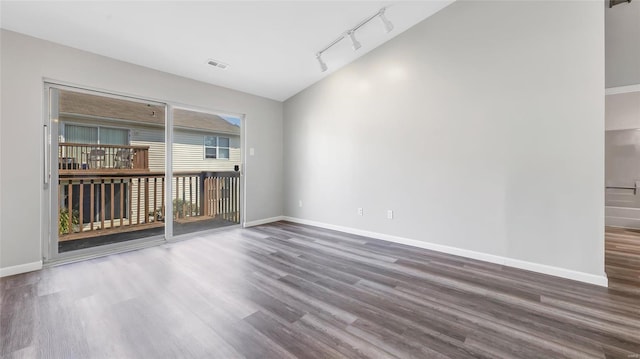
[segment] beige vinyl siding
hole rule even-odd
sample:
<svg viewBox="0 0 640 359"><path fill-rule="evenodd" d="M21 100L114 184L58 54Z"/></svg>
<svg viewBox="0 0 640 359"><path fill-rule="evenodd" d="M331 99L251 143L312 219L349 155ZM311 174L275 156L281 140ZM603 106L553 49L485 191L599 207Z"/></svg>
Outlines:
<svg viewBox="0 0 640 359"><path fill-rule="evenodd" d="M220 137L226 137L230 138L230 150L229 159L204 159L204 136L217 135L215 134L192 132L177 130L174 135L173 152L174 171L233 171L235 166L241 163L240 136L218 135ZM131 145L149 146L149 163L150 171L164 171L164 158L165 154L164 131L158 128L147 128L139 127L132 130L131 141Z"/></svg>
<svg viewBox="0 0 640 359"><path fill-rule="evenodd" d="M182 130L176 130L174 136L173 152L174 160L174 171L233 171L235 165L241 164L240 137L236 135L230 135ZM75 118L62 118L70 123L83 124L91 126L108 126L120 128L128 128L130 132L130 145L137 146L149 146L149 170L163 172L164 168L166 147L165 143L164 128L147 126L133 126L129 124L107 121L97 121L93 119ZM229 159L204 159L204 136L211 136L226 137L230 139Z"/></svg>
<svg viewBox="0 0 640 359"><path fill-rule="evenodd" d="M174 163L174 171L233 171L235 165L241 164L240 141L239 136L205 133L191 132L179 130L174 133L173 153ZM230 139L229 159L205 159L204 154L204 136L216 136L220 137L226 137Z"/></svg>
<svg viewBox="0 0 640 359"><path fill-rule="evenodd" d="M140 146L149 146L149 171L159 171L161 172L165 170L165 151L166 147L165 144L164 129L160 128L146 127L133 127L131 133L131 145Z"/></svg>

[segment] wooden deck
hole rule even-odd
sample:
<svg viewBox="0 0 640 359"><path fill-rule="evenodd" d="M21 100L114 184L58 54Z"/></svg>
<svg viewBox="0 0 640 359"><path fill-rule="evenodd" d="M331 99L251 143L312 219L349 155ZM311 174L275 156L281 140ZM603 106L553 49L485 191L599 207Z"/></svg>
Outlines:
<svg viewBox="0 0 640 359"><path fill-rule="evenodd" d="M609 287L612 289L631 293L640 294L640 230L629 229L610 227L606 227L605 236L605 264L606 271L609 281Z"/></svg>
<svg viewBox="0 0 640 359"><path fill-rule="evenodd" d="M123 226L116 226L112 228L107 227L99 230L87 230L83 232L76 232L59 236L59 242L62 242L75 240L86 239L121 233L144 230L162 227L164 226L164 222L155 221L157 222L142 223L131 226L127 223ZM83 227L88 228L87 223ZM105 225L109 224L108 220ZM98 222L96 226L100 223Z"/></svg>

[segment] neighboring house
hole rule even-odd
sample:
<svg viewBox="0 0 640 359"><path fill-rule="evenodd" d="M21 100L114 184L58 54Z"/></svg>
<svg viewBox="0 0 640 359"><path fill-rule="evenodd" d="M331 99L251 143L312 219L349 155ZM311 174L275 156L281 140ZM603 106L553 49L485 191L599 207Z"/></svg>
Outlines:
<svg viewBox="0 0 640 359"><path fill-rule="evenodd" d="M164 172L165 144L165 115L163 106L123 100L80 93L62 91L60 95L59 142L112 145L149 146L149 157L148 166L150 171ZM233 171L235 166L241 164L240 145L240 127L216 115L176 108L173 115L174 121L173 145L174 171ZM88 157L79 156L74 160L81 165L88 162Z"/></svg>

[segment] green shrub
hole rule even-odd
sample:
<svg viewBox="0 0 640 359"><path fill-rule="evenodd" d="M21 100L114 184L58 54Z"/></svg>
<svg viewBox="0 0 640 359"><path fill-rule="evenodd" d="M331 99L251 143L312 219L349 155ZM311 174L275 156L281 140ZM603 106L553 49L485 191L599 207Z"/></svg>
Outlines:
<svg viewBox="0 0 640 359"><path fill-rule="evenodd" d="M61 208L59 214L59 234L64 234L69 233L70 226L69 219L69 213L67 208ZM79 212L73 209L71 218L72 232L77 231L79 224Z"/></svg>
<svg viewBox="0 0 640 359"><path fill-rule="evenodd" d="M198 209L196 204L185 200L179 199L173 199L173 212L174 218L183 218L189 216L193 216L197 215L197 211Z"/></svg>

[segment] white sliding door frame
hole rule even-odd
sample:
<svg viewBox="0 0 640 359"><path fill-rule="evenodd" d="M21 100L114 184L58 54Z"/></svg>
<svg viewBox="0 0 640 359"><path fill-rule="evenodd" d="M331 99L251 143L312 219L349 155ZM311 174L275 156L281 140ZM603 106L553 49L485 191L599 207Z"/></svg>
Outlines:
<svg viewBox="0 0 640 359"><path fill-rule="evenodd" d="M173 109L178 108L185 109L220 115L230 115L241 119L241 137L240 200L241 204L240 213L241 223L243 223L246 208L244 195L246 187L244 176L244 166L246 162L245 139L245 116L228 111L221 111L203 108L196 106L179 104L169 101L157 100L124 94L71 84L56 80L44 79L43 84L43 109L42 146L42 191L41 202L42 246L43 260L46 265L52 265L97 257L115 253L147 247L187 238L198 233L181 235L176 238L173 233L173 207L171 203L173 187ZM165 192L164 235L159 235L117 243L76 250L58 254L58 185L53 183L58 181L58 129L59 101L58 94L60 90L69 91L155 105L164 106L165 110ZM241 225L223 227L225 228L240 227Z"/></svg>

